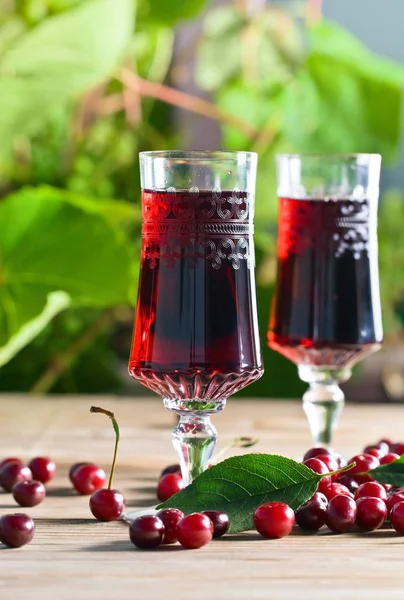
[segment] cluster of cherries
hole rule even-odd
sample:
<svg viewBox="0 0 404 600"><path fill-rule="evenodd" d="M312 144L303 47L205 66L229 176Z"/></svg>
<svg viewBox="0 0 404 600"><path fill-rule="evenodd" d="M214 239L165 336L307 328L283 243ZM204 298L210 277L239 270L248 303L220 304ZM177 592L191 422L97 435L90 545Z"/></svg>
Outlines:
<svg viewBox="0 0 404 600"><path fill-rule="evenodd" d="M286 536L293 530L295 523L304 530L318 530L325 525L334 532L341 533L352 530L355 526L362 530L370 531L380 528L388 519L392 527L399 533L404 533L404 488L394 488L388 484L382 484L374 481L368 472L380 465L389 464L404 454L404 444L385 439L365 448L363 453L352 457L348 463L339 455L325 448L313 448L307 451L303 459L303 464L323 476L313 497L296 511L283 502L268 502L258 507L254 512L253 519L256 530L266 538L280 538ZM229 526L228 516L224 512L212 511L191 514L185 517L182 512L176 509L165 509L153 516L146 516L135 519L130 528L130 536L133 543L140 548L153 548L161 544L172 543L178 540L186 548L197 548L209 542L212 538L225 534ZM159 500L165 501L183 488L180 466L177 464L166 467L161 473L156 492ZM326 475L354 462L355 466L341 474ZM215 522L221 520L227 526L217 535ZM208 513L214 527L204 517Z"/></svg>
<svg viewBox="0 0 404 600"><path fill-rule="evenodd" d="M54 477L56 470L56 464L47 457L35 457L26 465L18 458L11 457L0 461L0 487L7 492L11 492L16 502L22 507L34 507L43 501L46 495L45 485ZM20 547L30 542L34 536L35 528L34 521L24 513L3 515L0 519L0 542L10 547Z"/></svg>

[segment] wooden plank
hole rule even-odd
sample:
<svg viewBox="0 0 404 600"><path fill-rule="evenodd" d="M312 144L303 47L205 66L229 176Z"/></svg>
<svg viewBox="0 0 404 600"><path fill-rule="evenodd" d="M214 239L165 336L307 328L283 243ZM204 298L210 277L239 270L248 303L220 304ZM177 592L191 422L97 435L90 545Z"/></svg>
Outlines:
<svg viewBox="0 0 404 600"><path fill-rule="evenodd" d="M129 506L141 507L155 502L154 491L159 470L175 458L171 445L171 434L174 418L157 399L128 399L105 397L36 398L16 395L0 397L0 457L16 455L26 459L39 454L49 454L58 464L57 478L49 486L49 495L42 504L31 509L22 509L35 519L37 530L33 543L16 551L0 547L0 599L77 600L189 598L222 600L269 599L290 600L298 598L337 600L360 598L379 600L386 595L390 598L403 599L402 561L404 538L387 529L371 533L335 535L325 529L315 535L305 535L299 532L279 541L265 540L253 532L222 538L199 550L187 551L176 545L149 552L138 551L128 540L127 526L123 523L100 523L91 518L88 507L88 498L76 496L68 481L67 472L70 464L79 460L97 461L108 470L113 447L113 430L107 417L89 414L90 403L97 404L115 411L121 426L122 437L115 483L126 495ZM308 428L299 402L229 401L226 411L213 418L219 432L219 448L236 435L258 435L261 441L255 450L299 457L310 444ZM348 456L362 449L364 445L385 436L401 439L404 405L347 405L336 438L336 448ZM0 514L18 511L10 495L0 493Z"/></svg>

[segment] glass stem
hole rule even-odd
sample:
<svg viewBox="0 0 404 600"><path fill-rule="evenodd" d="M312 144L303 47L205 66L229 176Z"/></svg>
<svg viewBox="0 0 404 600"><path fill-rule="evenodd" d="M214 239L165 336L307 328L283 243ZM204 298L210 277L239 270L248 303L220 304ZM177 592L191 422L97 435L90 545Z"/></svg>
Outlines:
<svg viewBox="0 0 404 600"><path fill-rule="evenodd" d="M190 413L184 412L179 414L179 421L173 432L173 444L178 456L184 482L184 486L188 485L196 477L207 468L215 447L217 435L216 429L211 423L209 415L202 413L194 412Z"/></svg>
<svg viewBox="0 0 404 600"><path fill-rule="evenodd" d="M331 445L333 433L344 406L344 394L336 381L331 383L311 383L309 388L303 396L303 408L308 419L315 446L329 447Z"/></svg>

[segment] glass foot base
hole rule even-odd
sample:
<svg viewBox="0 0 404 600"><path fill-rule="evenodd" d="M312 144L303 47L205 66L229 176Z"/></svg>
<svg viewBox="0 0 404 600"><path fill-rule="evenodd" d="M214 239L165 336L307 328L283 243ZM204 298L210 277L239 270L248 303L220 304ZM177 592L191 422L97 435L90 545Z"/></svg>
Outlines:
<svg viewBox="0 0 404 600"><path fill-rule="evenodd" d="M134 509L125 511L122 516L121 519L126 522L130 524L137 518L141 516L148 515L153 515L157 514L156 505L140 509Z"/></svg>

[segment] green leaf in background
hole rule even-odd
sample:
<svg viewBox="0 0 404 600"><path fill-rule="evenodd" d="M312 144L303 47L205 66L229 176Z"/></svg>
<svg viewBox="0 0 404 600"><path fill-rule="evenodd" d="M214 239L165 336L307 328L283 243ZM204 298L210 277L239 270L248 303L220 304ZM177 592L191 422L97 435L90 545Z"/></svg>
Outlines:
<svg viewBox="0 0 404 600"><path fill-rule="evenodd" d="M145 21L148 26L152 26L153 22L163 23L166 25L171 25L178 21L189 19L195 16L202 10L206 3L206 0L139 0L138 7L138 20L142 25Z"/></svg>
<svg viewBox="0 0 404 600"><path fill-rule="evenodd" d="M159 506L159 508L175 507L187 514L210 509L226 511L230 519L230 533L245 531L253 528L253 512L261 504L272 501L281 501L296 509L313 495L322 476L314 472L304 465L284 457L270 454L248 454L230 458L208 469L200 475L187 487Z"/></svg>
<svg viewBox="0 0 404 600"><path fill-rule="evenodd" d="M134 0L91 0L70 11L47 19L18 39L0 58L0 164L9 157L16 138L36 133L50 118L56 108L109 77L121 59L131 37L134 24Z"/></svg>
<svg viewBox="0 0 404 600"><path fill-rule="evenodd" d="M16 336L21 335L28 326L35 330L35 321L45 324L60 307L60 298L74 306L88 306L102 308L129 302L135 278L133 273L134 261L126 240L120 230L111 223L101 212L97 214L95 200L93 208L89 211L89 199L84 207L77 202L67 202L64 193L52 188L24 189L0 201L0 350L3 356L9 356L7 346L16 347ZM64 296L51 296L56 292L62 292Z"/></svg>
<svg viewBox="0 0 404 600"><path fill-rule="evenodd" d="M404 487L404 454L401 457L390 463L377 467L369 472L369 475L377 481L381 483L385 483L397 487Z"/></svg>
<svg viewBox="0 0 404 600"><path fill-rule="evenodd" d="M378 58L347 32L336 25L324 21L309 30L311 49L304 66L290 86L286 87L284 97L284 126L282 132L295 152L379 152L390 158L396 151L400 135L402 88L404 84L404 69L390 61Z"/></svg>

